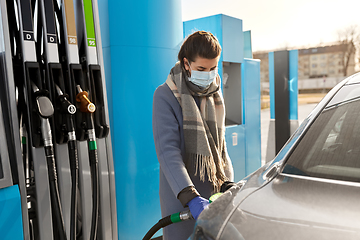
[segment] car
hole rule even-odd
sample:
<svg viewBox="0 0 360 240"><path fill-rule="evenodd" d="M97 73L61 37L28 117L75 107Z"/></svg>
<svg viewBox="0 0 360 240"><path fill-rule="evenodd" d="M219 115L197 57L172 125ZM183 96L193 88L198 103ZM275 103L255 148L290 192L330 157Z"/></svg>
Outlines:
<svg viewBox="0 0 360 240"><path fill-rule="evenodd" d="M241 181L224 193L200 214L190 239L195 240L211 240L296 239L345 239L349 240L360 239L360 73L345 79L332 89L320 102L292 135L275 158Z"/></svg>

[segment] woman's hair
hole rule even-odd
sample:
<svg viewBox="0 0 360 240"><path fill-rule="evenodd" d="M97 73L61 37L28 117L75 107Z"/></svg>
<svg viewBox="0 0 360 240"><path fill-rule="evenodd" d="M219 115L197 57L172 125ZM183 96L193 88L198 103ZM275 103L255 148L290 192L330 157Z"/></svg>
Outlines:
<svg viewBox="0 0 360 240"><path fill-rule="evenodd" d="M181 64L181 66L184 70L184 57L191 62L194 62L197 57L200 57L208 59L213 59L219 56L221 52L221 48L220 44L218 40L212 33L204 31L197 31L187 37L183 43L178 54L178 59Z"/></svg>

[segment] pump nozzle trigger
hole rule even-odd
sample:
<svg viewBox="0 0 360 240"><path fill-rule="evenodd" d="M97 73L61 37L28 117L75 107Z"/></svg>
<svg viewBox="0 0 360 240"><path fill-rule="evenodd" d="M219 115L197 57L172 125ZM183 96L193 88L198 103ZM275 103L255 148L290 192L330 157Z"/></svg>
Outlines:
<svg viewBox="0 0 360 240"><path fill-rule="evenodd" d="M87 112L91 113L95 112L96 108L94 103L91 102L88 98L88 94L85 90L84 92L78 84L77 86L77 91L79 92L76 97L76 101L79 102L80 102L80 111L83 112Z"/></svg>

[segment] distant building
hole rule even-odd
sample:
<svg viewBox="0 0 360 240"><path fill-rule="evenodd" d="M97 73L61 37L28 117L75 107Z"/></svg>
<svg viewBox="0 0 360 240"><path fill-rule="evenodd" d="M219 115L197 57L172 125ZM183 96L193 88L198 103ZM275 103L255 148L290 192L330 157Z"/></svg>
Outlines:
<svg viewBox="0 0 360 240"><path fill-rule="evenodd" d="M260 77L261 83L268 82L269 82L269 65L268 52L254 52L253 54L253 58L255 59L259 59L261 60L260 65Z"/></svg>
<svg viewBox="0 0 360 240"><path fill-rule="evenodd" d="M337 45L325 46L298 50L299 55L298 60L298 68L299 90L306 89L314 89L331 88L343 79L345 78L344 73L344 66L346 59L346 51L349 44L339 44ZM260 69L261 81L264 88L268 87L269 75L269 69L268 52L254 52L254 59L261 59ZM355 73L355 54L351 54L349 58L349 62L346 73L346 77Z"/></svg>

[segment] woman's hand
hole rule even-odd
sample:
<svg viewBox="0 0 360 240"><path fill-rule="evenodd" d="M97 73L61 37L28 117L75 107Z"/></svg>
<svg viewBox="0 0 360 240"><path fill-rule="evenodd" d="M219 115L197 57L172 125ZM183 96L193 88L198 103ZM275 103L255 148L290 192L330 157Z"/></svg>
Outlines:
<svg viewBox="0 0 360 240"><path fill-rule="evenodd" d="M191 213L195 220L197 220L197 219L200 214L209 204L209 200L206 199L200 196L198 196L189 201L187 205L188 205Z"/></svg>

